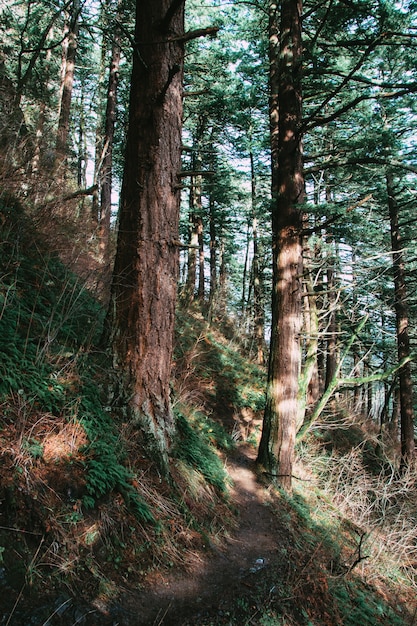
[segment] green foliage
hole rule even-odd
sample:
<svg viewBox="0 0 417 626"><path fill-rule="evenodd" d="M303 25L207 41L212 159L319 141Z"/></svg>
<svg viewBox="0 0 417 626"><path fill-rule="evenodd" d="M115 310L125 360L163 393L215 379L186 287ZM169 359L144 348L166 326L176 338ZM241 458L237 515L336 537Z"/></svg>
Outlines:
<svg viewBox="0 0 417 626"><path fill-rule="evenodd" d="M124 450L117 430L117 426L109 413L105 411L100 400L100 390L94 380L94 370L90 367L83 372L83 383L78 412L80 422L83 426L90 442L84 449L87 482L86 487L88 495L84 496L83 503L88 508L93 507L98 500L114 490L121 491L127 504L139 519L145 522L155 522L154 518L149 508L137 494L132 485L133 474L123 465Z"/></svg>
<svg viewBox="0 0 417 626"><path fill-rule="evenodd" d="M216 452L213 443L219 444L223 447L230 448L232 444L230 438L219 425L198 413L194 413L188 418L177 409L176 414L177 438L172 456L182 460L200 472L208 482L224 493L226 489L226 473L221 460Z"/></svg>
<svg viewBox="0 0 417 626"><path fill-rule="evenodd" d="M222 391L221 387L227 388L230 400L235 408L250 408L255 411L263 411L265 404L265 371L259 367L250 363L242 354L237 345L233 345L233 343L222 343L215 339L213 335L209 333L208 338L213 348L208 357L208 364L212 367L208 371L209 376L217 375L219 383L217 387L217 392Z"/></svg>
<svg viewBox="0 0 417 626"><path fill-rule="evenodd" d="M346 626L355 626L358 624L365 626L374 626L378 624L390 624L390 626L402 626L404 623L404 619L396 614L373 589L356 580L349 581L344 579L343 581L330 580L330 588L332 595L338 600L338 608L341 615L341 622Z"/></svg>
<svg viewBox="0 0 417 626"><path fill-rule="evenodd" d="M27 220L20 216L16 219L9 207L0 205L0 214L5 215L5 223L14 225L0 231L2 254L0 258L0 345L2 356L0 367L0 399L10 393L19 393L28 403L37 405L39 409L57 414L62 411L67 401L68 387L60 381L60 365L63 355L76 361L80 352L94 340L100 330L103 312L100 306L79 281L55 256L43 254L36 236Z"/></svg>
<svg viewBox="0 0 417 626"><path fill-rule="evenodd" d="M132 485L132 474L123 464L123 451L115 422L103 407L97 373L97 367L88 349L100 332L103 310L78 280L55 256L42 254L42 248L25 217L20 216L17 220L8 207L2 207L8 222L14 224L9 230L0 232L4 254L0 260L0 346L2 354L0 365L0 399L4 401L15 396L20 409L29 413L36 411L78 420L86 432L89 442L84 449L87 493L82 500L86 508L93 507L97 501L116 489L122 493L127 504L141 521L154 522L150 510L137 494ZM43 446L36 438L23 439L22 448L35 459L43 458ZM74 385L71 377L64 374L71 370L78 382Z"/></svg>
<svg viewBox="0 0 417 626"><path fill-rule="evenodd" d="M43 446L39 441L34 438L30 438L29 440L25 439L23 440L22 445L23 450L27 451L34 459L41 458L43 457Z"/></svg>

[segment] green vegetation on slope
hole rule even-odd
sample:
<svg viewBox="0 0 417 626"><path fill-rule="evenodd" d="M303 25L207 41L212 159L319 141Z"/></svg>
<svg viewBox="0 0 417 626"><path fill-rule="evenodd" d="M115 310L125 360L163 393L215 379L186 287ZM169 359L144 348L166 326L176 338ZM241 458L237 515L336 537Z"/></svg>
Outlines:
<svg viewBox="0 0 417 626"><path fill-rule="evenodd" d="M220 546L232 524L228 476L224 459L239 444L251 445L257 441L264 398L265 372L243 358L239 341L208 323L197 309L178 312L173 395L177 429L171 458L172 484L162 482L136 427L126 422L122 400L117 397L116 375L106 354L97 348L104 311L84 286L47 247L18 207L3 206L0 213L0 371L0 502L0 588L4 590L0 618L19 626L31 615L35 624L43 624L52 612L46 597L58 602L62 588L90 608L93 597L100 607L114 606L122 588L136 589L151 571L185 565L194 554L217 542ZM389 476L389 464L376 465L375 448L358 425L339 428L333 427L306 438L299 450L301 474L292 498L271 490L270 510L280 528L280 551L275 562L263 572L256 585L243 585L226 612L207 615L201 623L224 624L252 623L264 625L412 624L404 607L415 587L413 529L400 524L415 517L415 478ZM381 559L382 546L401 552L402 563ZM35 612L41 587L46 608ZM102 623L107 624L104 609Z"/></svg>

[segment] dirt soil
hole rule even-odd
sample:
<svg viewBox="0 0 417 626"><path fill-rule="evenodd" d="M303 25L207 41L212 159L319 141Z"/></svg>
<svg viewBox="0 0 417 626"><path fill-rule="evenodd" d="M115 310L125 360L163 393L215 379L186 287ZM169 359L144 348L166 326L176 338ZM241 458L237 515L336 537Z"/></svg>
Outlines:
<svg viewBox="0 0 417 626"><path fill-rule="evenodd" d="M227 623L232 607L236 607L236 600L246 606L253 604L256 588L261 585L264 590L270 583L270 601L274 602L275 585L271 579L276 580L277 569L283 573L287 568L281 540L284 530L279 524L279 520L271 509L271 496L267 488L260 484L255 473L255 451L247 446L239 448L228 460L228 470L233 482L231 497L238 511L238 526L221 546L207 546L208 550L186 570L173 570L151 581L142 592L126 594L120 603L124 614L120 623L143 625L183 625ZM260 609L255 605L252 608L254 620Z"/></svg>

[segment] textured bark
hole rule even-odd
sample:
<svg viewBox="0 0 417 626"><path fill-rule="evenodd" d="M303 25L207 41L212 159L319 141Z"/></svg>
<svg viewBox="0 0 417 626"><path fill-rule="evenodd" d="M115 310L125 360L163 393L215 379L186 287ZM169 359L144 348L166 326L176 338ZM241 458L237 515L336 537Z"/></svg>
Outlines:
<svg viewBox="0 0 417 626"><path fill-rule="evenodd" d="M302 110L301 79L301 19L302 5L301 0L284 0L281 4L281 17L278 37L277 18L277 5L271 1L269 26L270 46L270 111L272 166L272 178L273 278L272 323L267 398L262 436L259 449L258 462L267 472L275 477L284 489L291 490L296 428L298 413L298 384L300 369L300 334L302 319L302 214L299 206L304 197L304 184L302 154L302 140L300 133Z"/></svg>
<svg viewBox="0 0 417 626"><path fill-rule="evenodd" d="M171 5L170 0L138 0L136 7L135 51L133 57L128 135L122 191L118 237L110 309L113 351L116 363L124 374L131 416L157 445L158 459L166 468L166 460L174 425L170 399L170 382L178 267L178 229L180 194L179 178L181 155L183 48L180 38L184 30L184 3L180 3L167 24L163 21Z"/></svg>
<svg viewBox="0 0 417 626"><path fill-rule="evenodd" d="M393 173L386 171L386 183L390 221L391 241L393 256L396 324L397 328L397 342L398 360L401 364L404 359L409 359L410 355L409 322L409 315L407 299L407 291L405 279L405 268L401 238L399 230L399 208L395 195ZM413 398L413 389L410 360L408 360L399 371L399 390L401 437L401 468L415 464L414 423Z"/></svg>

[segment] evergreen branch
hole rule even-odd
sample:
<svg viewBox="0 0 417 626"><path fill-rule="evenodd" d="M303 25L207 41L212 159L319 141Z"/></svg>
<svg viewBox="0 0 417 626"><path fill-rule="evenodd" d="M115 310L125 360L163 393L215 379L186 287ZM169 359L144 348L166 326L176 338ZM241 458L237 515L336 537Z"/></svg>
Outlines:
<svg viewBox="0 0 417 626"><path fill-rule="evenodd" d="M20 92L29 78L40 55L44 50L45 43L50 32L55 22L66 9L71 5L73 0L68 0L64 7L54 14L49 21L40 37L38 45L33 51L33 55L30 60L25 72L19 78L17 86L17 91ZM19 54L19 61L22 55L32 51L22 48Z"/></svg>
<svg viewBox="0 0 417 626"><path fill-rule="evenodd" d="M355 82L362 83L368 86L383 89L395 90L404 89L408 89L415 90L417 83L413 82L405 82L393 83L382 81L376 81L362 75L357 76L352 76L348 79ZM338 77L344 79L348 77L348 75L341 72L324 70L315 70L314 71L314 76ZM313 75L313 72L310 73Z"/></svg>
<svg viewBox="0 0 417 626"><path fill-rule="evenodd" d="M327 0L323 0L323 1L316 4L309 10L304 13L303 15L303 19L304 21L310 17L312 15L319 9L327 3ZM329 6L332 4L333 0L330 0ZM320 24L320 28L321 30L321 26Z"/></svg>
<svg viewBox="0 0 417 626"><path fill-rule="evenodd" d="M330 217L322 223L314 227L302 230L302 236L309 236L323 229L339 220L343 215L337 214ZM354 203L345 209L346 213L352 212L354 209L359 207L366 203L369 200L373 199L373 194L368 194L368 195Z"/></svg>
<svg viewBox="0 0 417 626"><path fill-rule="evenodd" d="M315 119L317 115L334 97L338 95L362 66L365 62L369 56L387 34L383 34L370 43L367 48L362 55L350 72L344 78L341 82L324 100L316 109L309 119ZM308 120L302 125L306 127L308 124ZM302 134L304 132L302 127L301 132Z"/></svg>
<svg viewBox="0 0 417 626"><path fill-rule="evenodd" d="M196 171L192 170L184 170L180 172L179 171L178 177L183 178L191 176L213 176L217 173L215 171L207 170Z"/></svg>
<svg viewBox="0 0 417 626"><path fill-rule="evenodd" d="M315 116L320 110L323 104L318 107L313 115L309 116L300 129L299 133L304 133L318 127L324 126L338 118L361 102L368 100L376 100L384 98L394 99L417 92L417 83L412 83L409 87L398 91L374 94L363 94L355 98L335 111L330 116L319 118L315 118ZM325 103L328 103L329 99L326 99Z"/></svg>
<svg viewBox="0 0 417 626"><path fill-rule="evenodd" d="M363 157L359 158L355 158L343 160L330 160L325 163L322 163L305 169L305 175L313 174L320 171L339 167L345 167L353 165L379 165L402 169L412 173L417 174L417 166L413 166L396 159L388 159L373 157Z"/></svg>
<svg viewBox="0 0 417 626"><path fill-rule="evenodd" d="M333 0L330 0L324 16L319 25L314 35L311 40L310 44L314 46L318 39L318 38L328 19L333 2ZM307 14L303 15L303 20L305 20L307 16ZM318 7L314 7L314 11L316 11ZM328 1L326 0L327 1L322 4L324 4Z"/></svg>

